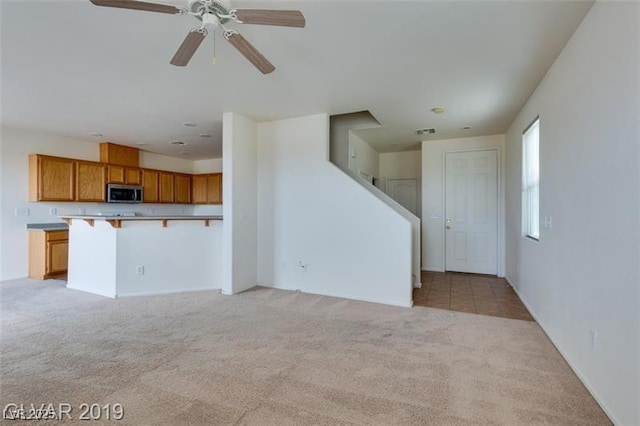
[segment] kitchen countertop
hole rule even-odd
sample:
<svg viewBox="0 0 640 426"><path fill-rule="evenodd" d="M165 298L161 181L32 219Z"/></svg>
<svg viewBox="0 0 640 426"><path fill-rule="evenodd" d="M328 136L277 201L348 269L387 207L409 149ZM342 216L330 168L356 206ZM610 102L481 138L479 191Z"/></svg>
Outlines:
<svg viewBox="0 0 640 426"><path fill-rule="evenodd" d="M221 220L224 218L220 215L175 215L153 216L117 216L95 215L67 215L59 217L62 219L81 219L104 220L138 221L151 220Z"/></svg>
<svg viewBox="0 0 640 426"><path fill-rule="evenodd" d="M68 215L59 217L70 225L73 220L83 220L93 227L96 220L99 221L108 223L114 228L121 228L123 223L127 222L131 223L135 222L150 221L156 221L161 222L163 228L166 228L169 221L203 221L205 226L209 227L210 221L222 221L222 215L195 216L193 215L177 215L155 216L117 216L95 215Z"/></svg>
<svg viewBox="0 0 640 426"><path fill-rule="evenodd" d="M28 231L41 231L39 232L53 231L68 230L68 224L60 222L54 223L32 223L26 225Z"/></svg>

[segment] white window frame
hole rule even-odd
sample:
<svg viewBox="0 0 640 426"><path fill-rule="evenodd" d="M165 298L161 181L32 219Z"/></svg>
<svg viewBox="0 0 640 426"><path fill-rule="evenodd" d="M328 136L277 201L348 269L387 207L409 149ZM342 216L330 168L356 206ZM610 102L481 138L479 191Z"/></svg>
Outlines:
<svg viewBox="0 0 640 426"><path fill-rule="evenodd" d="M540 156L540 118L539 116L523 131L522 142L522 226L523 236L539 242L540 236Z"/></svg>

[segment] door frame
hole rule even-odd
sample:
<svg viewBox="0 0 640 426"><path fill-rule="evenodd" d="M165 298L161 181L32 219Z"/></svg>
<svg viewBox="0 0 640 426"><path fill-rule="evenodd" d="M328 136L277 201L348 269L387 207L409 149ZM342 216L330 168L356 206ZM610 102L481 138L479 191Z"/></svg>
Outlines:
<svg viewBox="0 0 640 426"><path fill-rule="evenodd" d="M444 271L447 271L446 258L446 231L445 227L446 215L446 154L451 153L491 151L495 151L497 160L497 261L497 277L505 277L505 185L503 148L499 146L489 146L487 147L480 147L444 150L441 159L442 163L441 167L442 175L441 179L442 185L441 191L442 195L441 203L442 207L442 218L441 222L442 230L441 242L442 252L442 263Z"/></svg>

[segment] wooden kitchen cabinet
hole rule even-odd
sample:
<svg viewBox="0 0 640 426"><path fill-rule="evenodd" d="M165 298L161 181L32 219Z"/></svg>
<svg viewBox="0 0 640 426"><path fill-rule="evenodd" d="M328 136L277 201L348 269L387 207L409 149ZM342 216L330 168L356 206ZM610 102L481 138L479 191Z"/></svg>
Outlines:
<svg viewBox="0 0 640 426"><path fill-rule="evenodd" d="M173 203L175 198L174 197L174 173L161 171L159 173L159 199L160 203Z"/></svg>
<svg viewBox="0 0 640 426"><path fill-rule="evenodd" d="M80 160L76 160L76 165L75 169L76 175L76 195L75 200L81 202L106 202L106 192L107 168L105 164Z"/></svg>
<svg viewBox="0 0 640 426"><path fill-rule="evenodd" d="M44 231L39 230L35 231L29 231L29 277L42 280L57 276L66 274L68 267L68 231L64 230Z"/></svg>
<svg viewBox="0 0 640 426"><path fill-rule="evenodd" d="M159 172L155 170L142 169L142 174L143 196L143 202L148 203L159 203Z"/></svg>
<svg viewBox="0 0 640 426"><path fill-rule="evenodd" d="M216 173L208 175L207 180L207 204L222 204L222 173Z"/></svg>
<svg viewBox="0 0 640 426"><path fill-rule="evenodd" d="M102 142L100 145L100 162L109 164L134 167L138 167L139 163L139 149L137 148L119 145L107 142Z"/></svg>
<svg viewBox="0 0 640 426"><path fill-rule="evenodd" d="M222 204L222 173L214 173L212 174L208 174L194 175L192 179L192 204Z"/></svg>
<svg viewBox="0 0 640 426"><path fill-rule="evenodd" d="M175 203L184 204L191 204L191 175L185 174L181 174L177 173L174 175L175 197Z"/></svg>
<svg viewBox="0 0 640 426"><path fill-rule="evenodd" d="M34 154L29 156L29 201L74 201L75 197L75 160L64 158Z"/></svg>
<svg viewBox="0 0 640 426"><path fill-rule="evenodd" d="M108 165L108 183L113 183L135 185L142 185L142 171L137 168L133 168L115 165Z"/></svg>
<svg viewBox="0 0 640 426"><path fill-rule="evenodd" d="M192 204L207 204L207 175L194 175L192 178Z"/></svg>

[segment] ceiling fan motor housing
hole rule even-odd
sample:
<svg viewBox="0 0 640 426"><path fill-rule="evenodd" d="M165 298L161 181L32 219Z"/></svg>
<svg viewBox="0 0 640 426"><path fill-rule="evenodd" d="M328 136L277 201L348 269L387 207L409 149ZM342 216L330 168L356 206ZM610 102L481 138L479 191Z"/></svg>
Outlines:
<svg viewBox="0 0 640 426"><path fill-rule="evenodd" d="M189 0L188 7L189 13L202 16L208 13L213 14L217 16L227 16L231 7L229 0Z"/></svg>

